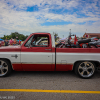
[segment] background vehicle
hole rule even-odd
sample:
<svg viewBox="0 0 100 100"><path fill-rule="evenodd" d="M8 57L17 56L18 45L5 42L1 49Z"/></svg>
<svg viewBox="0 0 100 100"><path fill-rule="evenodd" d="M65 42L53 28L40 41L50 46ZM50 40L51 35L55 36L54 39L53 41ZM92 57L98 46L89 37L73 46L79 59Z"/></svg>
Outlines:
<svg viewBox="0 0 100 100"><path fill-rule="evenodd" d="M4 46L4 40L2 39L0 39L0 47L3 46Z"/></svg>

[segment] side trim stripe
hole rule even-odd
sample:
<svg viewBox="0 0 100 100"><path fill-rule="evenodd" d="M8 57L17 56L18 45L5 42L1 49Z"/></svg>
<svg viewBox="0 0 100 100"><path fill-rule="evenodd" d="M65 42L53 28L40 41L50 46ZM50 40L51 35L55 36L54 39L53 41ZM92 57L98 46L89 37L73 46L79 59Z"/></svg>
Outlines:
<svg viewBox="0 0 100 100"><path fill-rule="evenodd" d="M48 62L42 63L38 62L32 63L34 62L27 62L29 63L25 62L20 63L18 62L14 62L11 64L56 64L54 63L46 63ZM71 63L65 63L67 64L64 63L66 65L74 65ZM63 66L63 63L56 63L57 64L62 64Z"/></svg>

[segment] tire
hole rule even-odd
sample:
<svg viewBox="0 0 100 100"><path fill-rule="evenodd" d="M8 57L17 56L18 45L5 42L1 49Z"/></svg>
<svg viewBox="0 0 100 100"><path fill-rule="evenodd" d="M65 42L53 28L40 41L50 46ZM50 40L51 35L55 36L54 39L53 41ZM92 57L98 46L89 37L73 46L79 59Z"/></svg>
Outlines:
<svg viewBox="0 0 100 100"><path fill-rule="evenodd" d="M87 43L91 42L91 39L85 39L81 40L78 40L79 45L80 44L83 43Z"/></svg>
<svg viewBox="0 0 100 100"><path fill-rule="evenodd" d="M96 67L94 63L92 62L86 61L82 61L84 62L78 62L75 67L75 73L80 77L86 79L91 78L95 73Z"/></svg>
<svg viewBox="0 0 100 100"><path fill-rule="evenodd" d="M11 73L12 69L10 64L9 61L0 59L0 77L4 77L7 76Z"/></svg>

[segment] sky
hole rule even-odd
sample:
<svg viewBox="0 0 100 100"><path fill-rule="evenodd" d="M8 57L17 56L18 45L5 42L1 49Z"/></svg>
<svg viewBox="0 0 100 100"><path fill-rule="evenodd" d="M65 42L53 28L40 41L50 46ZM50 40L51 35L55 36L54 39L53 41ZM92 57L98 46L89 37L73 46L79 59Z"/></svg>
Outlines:
<svg viewBox="0 0 100 100"><path fill-rule="evenodd" d="M80 37L84 35L85 31L87 33L100 33L100 0L0 0L0 37L4 36L5 35L9 35L13 32L19 32L20 34L29 35L32 33L37 32L47 32L54 33L52 32L58 33L58 36L62 38L68 37L71 28L71 33L74 34L75 34Z"/></svg>

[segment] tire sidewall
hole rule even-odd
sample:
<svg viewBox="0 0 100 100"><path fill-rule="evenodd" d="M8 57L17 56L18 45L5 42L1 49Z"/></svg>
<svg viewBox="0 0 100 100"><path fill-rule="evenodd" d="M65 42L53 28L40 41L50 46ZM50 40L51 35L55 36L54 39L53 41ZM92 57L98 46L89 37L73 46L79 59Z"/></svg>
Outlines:
<svg viewBox="0 0 100 100"><path fill-rule="evenodd" d="M9 76L12 70L11 66L9 62L9 61L2 59L0 59L0 60L5 62L8 66L8 70L6 74L1 76L0 77L4 77Z"/></svg>
<svg viewBox="0 0 100 100"><path fill-rule="evenodd" d="M75 70L75 74L84 79L88 79L94 76L96 70L96 66L95 63L94 63L90 61L83 61L79 62L78 62L75 67L74 72ZM79 66L82 62L88 62L92 63L94 67L94 72L91 76L87 77L84 77L79 74L78 70Z"/></svg>

